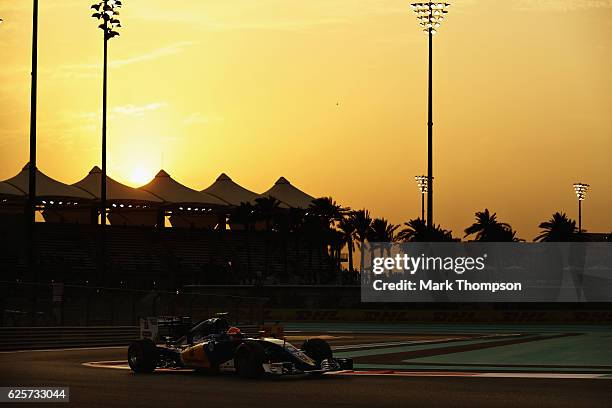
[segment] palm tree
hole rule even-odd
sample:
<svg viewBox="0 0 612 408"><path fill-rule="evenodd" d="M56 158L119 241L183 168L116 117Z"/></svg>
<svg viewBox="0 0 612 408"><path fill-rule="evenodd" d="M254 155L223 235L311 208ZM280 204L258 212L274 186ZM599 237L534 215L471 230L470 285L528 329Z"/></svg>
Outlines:
<svg viewBox="0 0 612 408"><path fill-rule="evenodd" d="M393 242L395 239L395 232L400 225L390 224L385 218L377 218L372 221L370 231L370 241L375 242Z"/></svg>
<svg viewBox="0 0 612 408"><path fill-rule="evenodd" d="M368 239L371 243L375 242L379 243L394 242L396 239L395 232L399 227L399 225L391 224L384 218L375 218L372 222ZM380 256L384 256L385 246L381 246L380 251ZM387 246L386 248L388 253L390 253L390 248ZM372 246L371 248L372 252L373 250Z"/></svg>
<svg viewBox="0 0 612 408"><path fill-rule="evenodd" d="M405 223L404 224L405 228L399 231L398 236L398 241L421 242L427 242L428 232L427 224L425 220L421 218L415 218L417 219L412 219Z"/></svg>
<svg viewBox="0 0 612 408"><path fill-rule="evenodd" d="M476 220L472 225L465 229L465 238L476 233L476 241L487 242L491 242L512 241L516 239L516 232L514 232L509 224L498 221L497 218L496 213L490 214L489 210L485 209L483 212L475 212Z"/></svg>
<svg viewBox="0 0 612 408"><path fill-rule="evenodd" d="M434 225L431 229L426 225L426 221L420 218L416 218L404 223L405 228L400 231L397 236L397 241L420 242L449 242L456 241L452 235L452 231L443 229L438 225Z"/></svg>
<svg viewBox="0 0 612 408"><path fill-rule="evenodd" d="M343 219L343 216L347 213L348 209L343 207L335 202L331 197L323 197L312 200L312 201L309 207L309 213L319 218L322 224L323 225L328 228Z"/></svg>
<svg viewBox="0 0 612 408"><path fill-rule="evenodd" d="M328 274L328 283L330 279L336 279L337 283L341 282L341 252L346 243L344 233L337 229L330 229L328 236L328 242L330 247L331 259L333 263L333 270L331 274Z"/></svg>
<svg viewBox="0 0 612 408"><path fill-rule="evenodd" d="M555 212L549 220L539 224L539 228L543 230L541 232L533 241L546 242L569 242L576 241L579 235L576 226L576 221L568 218L566 214L564 213Z"/></svg>
<svg viewBox="0 0 612 408"><path fill-rule="evenodd" d="M434 225L433 227L428 229L428 237L430 242L453 242L461 240L457 239L452 236L452 231L444 229L439 225Z"/></svg>
<svg viewBox="0 0 612 408"><path fill-rule="evenodd" d="M257 219L264 222L266 227L266 231L271 231L274 226L275 219L278 215L281 202L275 198L271 196L267 197L261 197L255 199L255 204L254 208Z"/></svg>
<svg viewBox="0 0 612 408"><path fill-rule="evenodd" d="M369 211L365 209L361 210L353 211L350 215L350 221L353 225L355 230L354 235L359 242L360 254L360 267L363 267L364 259L364 244L370 233L371 226L372 222Z"/></svg>
<svg viewBox="0 0 612 408"><path fill-rule="evenodd" d="M338 229L342 235L342 240L346 245L348 249L348 266L349 272L353 272L353 259L354 243L353 239L355 232L355 226L352 221L350 217L343 217L338 224Z"/></svg>
<svg viewBox="0 0 612 408"><path fill-rule="evenodd" d="M499 233L495 242L524 242L525 240L520 238L515 235L518 233L509 226L508 227L504 227L500 229Z"/></svg>
<svg viewBox="0 0 612 408"><path fill-rule="evenodd" d="M311 246L317 248L317 254L323 263L329 260L336 270L339 266L339 250L340 240L337 232L334 228L337 223L342 220L343 216L348 210L335 202L331 197L322 197L312 200L310 205L305 214L306 218L306 223L305 227ZM325 253L327 259L323 260L322 258Z"/></svg>

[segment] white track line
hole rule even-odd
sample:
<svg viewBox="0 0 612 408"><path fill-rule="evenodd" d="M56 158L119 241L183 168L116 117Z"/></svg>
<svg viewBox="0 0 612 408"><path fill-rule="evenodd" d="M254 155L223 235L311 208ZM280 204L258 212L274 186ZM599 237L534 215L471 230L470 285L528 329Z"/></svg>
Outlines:
<svg viewBox="0 0 612 408"><path fill-rule="evenodd" d="M506 378L529 378L552 379L612 379L609 374L589 373L522 373L518 372L514 373L506 373L458 372L447 372L441 371L437 372L417 371L410 372L406 371L381 372L379 371L340 371L342 372L326 373L332 375L361 376L381 376L404 377L451 377Z"/></svg>
<svg viewBox="0 0 612 408"><path fill-rule="evenodd" d="M96 368L101 368L129 370L129 366L125 360L116 360L114 361L102 361L86 362L81 364L84 366Z"/></svg>
<svg viewBox="0 0 612 408"><path fill-rule="evenodd" d="M104 361L90 362L82 363L83 366L95 368L120 369L118 370L130 370L129 366L125 360L114 360L112 361ZM159 368L154 371L161 372L193 372L193 369L185 368Z"/></svg>
<svg viewBox="0 0 612 408"><path fill-rule="evenodd" d="M78 347L66 348L44 349L21 350L5 351L0 351L0 354L25 353L36 352L48 352L71 351L91 350L108 349L112 349L125 348L128 346L99 346L97 347L84 347L76 348Z"/></svg>
<svg viewBox="0 0 612 408"><path fill-rule="evenodd" d="M446 338L442 339L423 340L403 341L393 342L371 343L365 343L347 345L333 346L332 347L333 350L348 350L366 348L388 347L392 346L413 345L441 342L444 342L454 340L463 340L463 338Z"/></svg>
<svg viewBox="0 0 612 408"><path fill-rule="evenodd" d="M391 346L416 345L434 343L438 343L442 344L446 342L457 341L467 341L490 340L509 337L521 336L521 334L513 334L509 335L503 334L495 334L491 335L485 335L477 337L468 338L462 337L448 337L425 340L418 340L376 343L364 344L364 343L344 345L332 346L332 350L349 350L353 349L385 347Z"/></svg>
<svg viewBox="0 0 612 408"><path fill-rule="evenodd" d="M574 373L576 374L568 373L484 373L478 376L482 377L503 378L546 378L550 379L554 378L569 379L590 379L595 378L602 379L612 379L608 374L586 374Z"/></svg>

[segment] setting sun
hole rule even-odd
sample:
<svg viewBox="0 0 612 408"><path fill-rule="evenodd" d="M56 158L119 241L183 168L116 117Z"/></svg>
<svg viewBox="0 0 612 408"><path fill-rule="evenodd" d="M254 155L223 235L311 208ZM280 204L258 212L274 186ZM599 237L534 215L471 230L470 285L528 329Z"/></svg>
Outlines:
<svg viewBox="0 0 612 408"><path fill-rule="evenodd" d="M148 183L155 175L151 172L146 170L141 167L138 167L133 169L130 173L129 180L133 185L141 186Z"/></svg>

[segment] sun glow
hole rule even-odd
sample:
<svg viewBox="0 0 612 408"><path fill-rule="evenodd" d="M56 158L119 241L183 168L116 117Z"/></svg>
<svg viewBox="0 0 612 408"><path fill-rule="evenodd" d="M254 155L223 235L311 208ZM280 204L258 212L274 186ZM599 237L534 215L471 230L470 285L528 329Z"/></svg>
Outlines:
<svg viewBox="0 0 612 408"><path fill-rule="evenodd" d="M146 184L153 179L154 175L152 172L148 171L141 167L137 167L132 170L129 177L129 181L133 184L139 186Z"/></svg>

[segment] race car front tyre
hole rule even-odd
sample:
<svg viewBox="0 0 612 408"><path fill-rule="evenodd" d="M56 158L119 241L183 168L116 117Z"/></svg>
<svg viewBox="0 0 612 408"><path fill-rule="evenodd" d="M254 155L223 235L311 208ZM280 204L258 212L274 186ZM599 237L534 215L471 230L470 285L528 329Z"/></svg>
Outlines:
<svg viewBox="0 0 612 408"><path fill-rule="evenodd" d="M254 343L243 343L236 349L234 357L234 365L237 373L243 378L260 378L264 373L263 365L266 360L266 354L261 344L252 342Z"/></svg>
<svg viewBox="0 0 612 408"><path fill-rule="evenodd" d="M137 374L148 373L152 373L155 369L158 363L159 355L157 348L153 342L149 339L141 339L130 343L128 350L128 363L131 369Z"/></svg>
<svg viewBox="0 0 612 408"><path fill-rule="evenodd" d="M323 339L313 338L305 341L301 347L302 351L316 362L319 367L324 359L332 359L332 352L331 348L327 342Z"/></svg>

